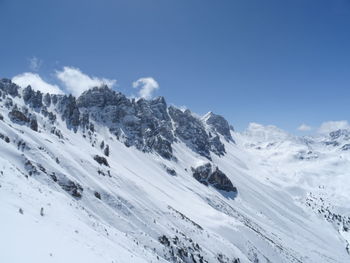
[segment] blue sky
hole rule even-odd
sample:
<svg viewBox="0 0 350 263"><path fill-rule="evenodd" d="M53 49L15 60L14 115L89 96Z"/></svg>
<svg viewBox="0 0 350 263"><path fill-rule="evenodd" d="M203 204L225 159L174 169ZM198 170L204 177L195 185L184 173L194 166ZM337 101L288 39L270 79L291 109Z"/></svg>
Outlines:
<svg viewBox="0 0 350 263"><path fill-rule="evenodd" d="M315 128L325 121L336 120L348 120L350 105L350 0L344 0L206 0L88 0L62 0L58 1L36 0L0 0L0 70L0 77L11 77L26 72L35 72L48 83L62 85L62 81L58 80L56 71L63 72L63 67L78 68L85 74L101 79L117 80L114 88L129 95L138 93L131 84L139 79L152 78L160 85L153 94L165 96L169 104L184 105L200 115L210 110L223 115L240 131L251 122L276 125L291 132L296 132L296 128L303 123ZM35 67L29 63L34 56L38 62ZM146 83L137 82L141 86Z"/></svg>

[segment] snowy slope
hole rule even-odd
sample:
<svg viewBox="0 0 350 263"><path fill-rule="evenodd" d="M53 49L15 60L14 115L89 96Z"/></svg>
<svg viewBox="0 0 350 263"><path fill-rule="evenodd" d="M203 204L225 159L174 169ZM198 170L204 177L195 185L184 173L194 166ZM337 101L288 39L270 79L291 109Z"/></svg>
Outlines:
<svg viewBox="0 0 350 263"><path fill-rule="evenodd" d="M87 94L78 100L78 107L67 107L73 99L58 97L58 103L39 104L37 100L45 100L46 96L28 97L27 92L6 82L1 86L0 119L0 253L1 262L237 262L350 262L350 257L346 249L349 238L346 221L349 216L349 153L341 148L347 141L341 136L336 139L341 145L335 146L324 143L329 137L297 138L272 127L253 125L244 133L240 134L228 129L224 119L211 113L200 119L190 113L162 105L166 104L160 98L149 103L129 101L116 94L122 105L115 105L99 95L110 91L95 90L94 96ZM219 190L218 185L200 183L194 176L195 168L208 163L220 170L238 191ZM127 114L122 121L113 119L121 107ZM341 215L341 225L337 217L328 218L327 208L332 214ZM81 120L84 112L89 114L88 126ZM162 127L166 130L153 137L153 130ZM80 113L78 124L74 126L77 109ZM52 119L45 111L54 113L57 117ZM140 131L134 127L146 127ZM100 108L110 102L108 107ZM152 119L155 113L158 119Z"/></svg>

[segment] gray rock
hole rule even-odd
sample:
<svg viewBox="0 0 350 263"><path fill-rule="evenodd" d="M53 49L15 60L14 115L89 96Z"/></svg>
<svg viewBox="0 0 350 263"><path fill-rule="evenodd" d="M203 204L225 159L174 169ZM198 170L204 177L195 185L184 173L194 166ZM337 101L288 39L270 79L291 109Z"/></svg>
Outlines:
<svg viewBox="0 0 350 263"><path fill-rule="evenodd" d="M6 143L9 143L10 141L9 137L1 133L0 134L0 139L4 140Z"/></svg>
<svg viewBox="0 0 350 263"><path fill-rule="evenodd" d="M223 136L228 141L234 142L232 141L234 141L231 135L231 129L229 124L225 118L219 115L209 112L209 113L205 115L203 119L207 125L209 125L212 129L214 131Z"/></svg>
<svg viewBox="0 0 350 263"><path fill-rule="evenodd" d="M236 186L235 188L232 183L226 175L217 167L216 167L209 178L208 179L209 184L220 190L222 190L227 192L234 191L232 192L237 192Z"/></svg>
<svg viewBox="0 0 350 263"><path fill-rule="evenodd" d="M136 100L130 100L120 93L113 91L106 86L94 88L84 92L77 100L77 105L81 113L85 116L85 120L89 119L102 124L108 127L112 133L128 147L134 146L140 150L147 152L155 151L163 157L169 159L173 158L171 145L174 139L172 132L172 128L170 118L167 112L167 106L164 98L160 97L150 101L142 99Z"/></svg>
<svg viewBox="0 0 350 263"><path fill-rule="evenodd" d="M206 164L199 166L195 168L192 168L193 177L198 181L203 184L207 186L208 186L208 179L212 172L212 166L210 163L206 163Z"/></svg>
<svg viewBox="0 0 350 263"><path fill-rule="evenodd" d="M110 153L109 146L110 145L106 145L106 146L103 152L104 152L104 155L108 157Z"/></svg>
<svg viewBox="0 0 350 263"><path fill-rule="evenodd" d="M229 179L218 167L213 167L210 162L205 164L192 169L193 177L198 181L203 184L207 186L210 185L214 187L219 190L222 190L228 192L237 192L237 188L233 186L232 182Z"/></svg>
<svg viewBox="0 0 350 263"><path fill-rule="evenodd" d="M52 127L50 131L51 133L55 135L60 139L64 139L63 135L61 131L55 127Z"/></svg>
<svg viewBox="0 0 350 263"><path fill-rule="evenodd" d="M43 98L43 103L48 107L50 107L51 103L51 97L49 93L46 93Z"/></svg>
<svg viewBox="0 0 350 263"><path fill-rule="evenodd" d="M78 199L79 199L82 197L83 187L78 183L72 181L68 179L64 180L58 180L58 184L59 184L61 188L70 194L74 197Z"/></svg>
<svg viewBox="0 0 350 263"><path fill-rule="evenodd" d="M35 131L38 131L38 125L37 120L35 116L32 116L30 120L30 124L29 124L31 129Z"/></svg>
<svg viewBox="0 0 350 263"><path fill-rule="evenodd" d="M7 97L5 100L4 105L7 109L10 109L13 105L13 100L11 98Z"/></svg>
<svg viewBox="0 0 350 263"><path fill-rule="evenodd" d="M2 78L4 79L0 79L0 90L4 91L7 94L12 95L10 96L15 97L19 95L18 90L19 90L19 86L18 86L9 79Z"/></svg>
<svg viewBox="0 0 350 263"><path fill-rule="evenodd" d="M348 139L350 136L350 131L346 129L339 129L335 131L329 133L329 135L331 139L332 140L336 140L340 138L341 137L345 137L343 138Z"/></svg>
<svg viewBox="0 0 350 263"><path fill-rule="evenodd" d="M78 128L80 123L79 118L80 120L80 112L77 106L75 97L71 95L67 96L66 95L62 96L58 95L54 95L53 98L57 99L57 108L58 110L61 114L62 120L67 122L66 123L68 128L71 128L76 132Z"/></svg>
<svg viewBox="0 0 350 263"><path fill-rule="evenodd" d="M32 86L27 86L23 91L23 99L26 104L33 108L37 110L41 108L43 106L42 101L42 93L39 91L35 91L30 87Z"/></svg>
<svg viewBox="0 0 350 263"><path fill-rule="evenodd" d="M342 146L341 149L341 150L346 151L350 150L350 144L346 144Z"/></svg>
<svg viewBox="0 0 350 263"><path fill-rule="evenodd" d="M83 133L88 132L90 139L95 130L95 123L105 126L121 141L128 147L135 147L144 152L154 152L167 159L176 160L173 151L173 143L181 140L195 152L211 160L211 152L220 156L225 154L225 147L218 135L222 135L229 141L233 141L227 121L219 115L211 114L206 119L205 126L202 120L195 116L188 110L182 111L174 107L168 107L163 97L158 97L151 100L139 99L129 99L124 95L111 89L104 85L87 90L77 99L71 95L57 95L43 94L39 91L35 91L29 86L22 91L23 99L27 106L48 119L50 124L54 125L58 115L65 122L68 128L77 132L80 128ZM28 125L34 130L38 131L38 121L29 112L21 111L16 108L9 113L10 119L15 122ZM3 94L17 94L20 88L10 80L2 79L0 83L0 89ZM9 96L5 96L6 100L4 104L9 110L13 105L13 101ZM51 132L63 139L61 132L52 125ZM102 149L105 155L109 156L109 147ZM49 112L48 108L53 108L53 112ZM210 126L210 131L205 130Z"/></svg>
<svg viewBox="0 0 350 263"><path fill-rule="evenodd" d="M216 137L212 137L209 139L210 145L210 150L219 156L221 156L225 154L226 152L224 144L221 141L218 135L214 136Z"/></svg>
<svg viewBox="0 0 350 263"><path fill-rule="evenodd" d="M84 92L77 100L77 106L80 107L90 108L93 107L98 107L115 106L119 104L120 100L124 100L123 95L112 90L105 85L104 85L100 87L95 87Z"/></svg>
<svg viewBox="0 0 350 263"><path fill-rule="evenodd" d="M177 136L190 148L194 151L207 158L211 160L210 153L210 146L209 137L205 130L204 126L200 120L192 115L192 113L188 110L182 111L172 106L170 106L168 110L170 116L175 124L174 131L176 136Z"/></svg>
<svg viewBox="0 0 350 263"><path fill-rule="evenodd" d="M18 124L22 125L26 124L30 121L28 117L22 112L16 108L14 108L8 115L11 121Z"/></svg>
<svg viewBox="0 0 350 263"><path fill-rule="evenodd" d="M105 166L109 167L109 165L107 159L105 157L97 155L96 154L93 158L95 161L101 165L105 165Z"/></svg>

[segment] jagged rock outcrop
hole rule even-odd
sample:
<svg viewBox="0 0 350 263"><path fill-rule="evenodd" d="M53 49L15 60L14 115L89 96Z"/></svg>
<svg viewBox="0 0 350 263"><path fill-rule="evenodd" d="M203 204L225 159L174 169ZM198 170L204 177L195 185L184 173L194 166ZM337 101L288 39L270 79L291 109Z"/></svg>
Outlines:
<svg viewBox="0 0 350 263"><path fill-rule="evenodd" d="M217 135L213 137L209 131L209 137L210 137L209 141L210 145L210 150L219 156L221 156L225 154L226 152L224 144L221 141L218 135Z"/></svg>
<svg viewBox="0 0 350 263"><path fill-rule="evenodd" d="M51 131L56 134L55 124L58 117L65 122L68 128L77 132L80 128L83 133L88 132L90 140L95 130L94 122L108 127L109 131L113 134L128 147L133 146L144 152L154 152L166 159L176 160L173 151L173 144L181 140L195 152L211 160L211 153L221 156L226 153L224 145L218 135L222 135L227 141L233 141L227 121L222 117L212 113L203 120L192 114L189 110L183 111L172 106L168 107L163 97L158 97L151 100L139 99L130 99L121 93L110 89L106 85L89 89L76 99L71 95L56 95L44 94L39 91L34 91L30 85L22 90L10 80L4 79L0 81L0 92L14 96L19 96L19 90L27 107L48 119ZM36 115L26 114L15 108L9 116L12 121L26 125L38 132L39 126ZM5 106L11 109L14 105L12 99L8 96L3 95L6 100ZM104 155L109 156L109 149L105 148Z"/></svg>
<svg viewBox="0 0 350 263"><path fill-rule="evenodd" d="M6 143L9 143L10 141L9 137L1 133L0 134L0 139L4 140Z"/></svg>
<svg viewBox="0 0 350 263"><path fill-rule="evenodd" d="M96 155L93 157L95 161L101 165L105 165L105 166L109 167L109 165L107 159L105 157L97 155Z"/></svg>
<svg viewBox="0 0 350 263"><path fill-rule="evenodd" d="M1 90L5 93L11 95L13 97L15 97L19 95L18 91L19 87L9 79L4 78L0 80L0 90Z"/></svg>
<svg viewBox="0 0 350 263"><path fill-rule="evenodd" d="M193 177L198 181L203 184L207 186L210 185L216 188L216 189L225 191L230 192L237 192L237 188L233 186L233 185L229 178L217 167L213 167L211 163L206 163L203 165L201 165L195 168L192 168Z"/></svg>
<svg viewBox="0 0 350 263"><path fill-rule="evenodd" d="M80 112L77 106L76 99L76 98L71 95L67 96L66 95L57 97L59 96L56 95L57 99L58 97L57 106L58 110L61 114L62 120L66 121L67 127L72 128L73 128L76 132L80 124L79 120L80 116Z"/></svg>
<svg viewBox="0 0 350 263"><path fill-rule="evenodd" d="M323 141L324 144L328 146L339 147L339 149L343 151L347 151L350 150L350 142L349 144L350 138L350 130L346 129L339 129L329 133L328 137Z"/></svg>
<svg viewBox="0 0 350 263"><path fill-rule="evenodd" d="M170 106L168 110L171 117L175 124L174 131L175 135L179 137L186 145L199 154L211 159L210 154L210 146L209 137L205 130L205 129L201 121L197 118L195 118L189 110L182 111L172 106Z"/></svg>
<svg viewBox="0 0 350 263"><path fill-rule="evenodd" d="M37 120L35 116L32 116L30 119L29 127L33 130L36 131L38 131L38 125Z"/></svg>
<svg viewBox="0 0 350 263"><path fill-rule="evenodd" d="M43 105L42 101L43 95L40 91L35 91L30 87L32 86L29 86L24 89L22 94L24 102L31 107L35 109L40 109Z"/></svg>
<svg viewBox="0 0 350 263"><path fill-rule="evenodd" d="M27 124L30 120L24 113L15 107L15 108L12 109L12 111L10 111L8 115L11 121L21 125Z"/></svg>
<svg viewBox="0 0 350 263"><path fill-rule="evenodd" d="M142 99L136 100L130 100L123 95L110 89L106 86L94 88L84 92L77 100L77 105L82 113L90 119L107 126L111 132L117 136L117 138L123 141L127 147L134 146L143 151L155 151L163 157L169 159L173 158L172 149L171 145L174 140L170 118L167 112L167 106L164 98L160 97L150 101Z"/></svg>
<svg viewBox="0 0 350 263"><path fill-rule="evenodd" d="M70 180L67 180L63 181L59 180L58 183L62 188L64 190L70 194L74 197L79 199L82 197L83 187L79 184Z"/></svg>
<svg viewBox="0 0 350 263"><path fill-rule="evenodd" d="M228 141L234 142L230 131L231 129L229 124L225 118L219 115L210 112L203 117L203 121L212 128L213 131L223 136Z"/></svg>
<svg viewBox="0 0 350 263"><path fill-rule="evenodd" d="M330 132L329 135L332 140L336 140L340 138L340 137L344 137L345 140L350 139L350 131L346 129L338 129L338 130Z"/></svg>

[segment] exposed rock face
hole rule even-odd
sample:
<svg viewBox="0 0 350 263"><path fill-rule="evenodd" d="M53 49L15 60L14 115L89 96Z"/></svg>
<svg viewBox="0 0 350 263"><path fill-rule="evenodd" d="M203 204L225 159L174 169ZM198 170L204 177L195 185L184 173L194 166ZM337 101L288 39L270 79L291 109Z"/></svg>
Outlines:
<svg viewBox="0 0 350 263"><path fill-rule="evenodd" d="M199 166L195 168L192 168L193 177L198 181L203 184L207 186L208 186L208 179L211 174L212 170L212 166L210 163L206 163L206 164Z"/></svg>
<svg viewBox="0 0 350 263"><path fill-rule="evenodd" d="M206 163L206 164L199 166L195 168L192 168L193 176L195 179L206 186L211 185L216 188L216 189L221 190L228 192L237 192L237 190L227 176L217 167L213 167L211 163Z"/></svg>
<svg viewBox="0 0 350 263"><path fill-rule="evenodd" d="M225 118L219 115L210 112L203 117L203 121L212 128L212 130L223 136L228 141L232 141L233 143L233 138L232 138L230 130L231 130L229 124Z"/></svg>
<svg viewBox="0 0 350 263"><path fill-rule="evenodd" d="M169 109L169 113L171 117L175 124L174 131L176 136L177 136L189 147L193 150L201 155L211 159L210 154L210 146L209 137L205 130L205 129L201 121L197 118L195 118L189 110L182 111L174 107L170 106Z"/></svg>
<svg viewBox="0 0 350 263"><path fill-rule="evenodd" d="M304 151L302 150L298 152L295 157L300 160L310 160L317 159L319 157L318 154L310 150L311 151Z"/></svg>
<svg viewBox="0 0 350 263"><path fill-rule="evenodd" d="M77 106L82 114L87 116L87 118L106 125L117 138L123 141L127 147L134 146L143 151L147 152L154 151L166 159L174 159L172 145L176 141L176 137L182 140L194 151L210 159L210 150L216 154L221 155L225 154L225 149L219 137L209 137L201 120L193 116L190 111L182 111L172 106L168 108L163 96L150 100L141 99L135 100L129 100L122 94L114 91L105 86L91 89L83 93L77 100Z"/></svg>
<svg viewBox="0 0 350 263"><path fill-rule="evenodd" d="M109 127L110 131L123 141L127 147L134 146L141 150L146 152L155 151L161 156L167 159L174 159L172 145L176 141L176 137L182 140L194 151L210 159L210 151L218 155L225 155L225 148L218 136L209 136L201 120L193 116L189 110L184 112L172 106L168 108L164 98L160 97L150 100L141 99L135 100L130 100L123 95L110 89L106 86L101 86L85 91L77 100L76 104L80 111L81 115L86 116L86 120L90 119L103 124ZM216 118L211 118L209 122L214 124L217 130L222 133L228 140L232 140L227 121L220 116L216 115ZM220 123L222 123L226 126L220 130Z"/></svg>
<svg viewBox="0 0 350 263"><path fill-rule="evenodd" d="M225 154L225 148L220 139L217 135L213 136L210 131L209 134L205 128L202 121L193 115L189 110L181 111L181 110L171 106L168 111L172 119L175 124L175 135L181 139L189 147L194 151L201 155L206 157L211 161L210 151L220 156Z"/></svg>
<svg viewBox="0 0 350 263"><path fill-rule="evenodd" d="M104 150L104 154L108 157L110 153L109 146L110 145L106 145L105 149Z"/></svg>
<svg viewBox="0 0 350 263"><path fill-rule="evenodd" d="M341 150L346 151L350 150L350 144L346 144L342 146L341 149Z"/></svg>
<svg viewBox="0 0 350 263"><path fill-rule="evenodd" d="M136 101L127 99L123 94L114 91L105 86L91 89L83 93L77 100L77 105L83 114L87 114L89 118L97 122L102 123L108 127L112 133L116 135L118 139L122 140L127 147L134 146L141 150L149 152L153 150L165 158L169 159L173 158L171 145L174 140L170 118L167 112L167 106L164 98L160 97L149 101L142 99Z"/></svg>
<svg viewBox="0 0 350 263"><path fill-rule="evenodd" d="M78 128L80 123L79 121L80 113L80 112L77 106L75 97L71 95L67 96L66 95L62 96L55 96L58 98L57 105L58 110L61 114L62 120L67 122L66 123L69 128L73 128L76 132Z"/></svg>
<svg viewBox="0 0 350 263"><path fill-rule="evenodd" d="M210 150L219 156L224 155L226 152L224 144L221 141L218 135L214 136L216 137L210 137L209 141L210 143ZM210 132L209 135L210 136L212 136Z"/></svg>
<svg viewBox="0 0 350 263"><path fill-rule="evenodd" d="M18 90L20 88L9 79L6 79L4 78L0 80L0 90L4 91L5 93L11 95L13 97L15 97L19 95Z"/></svg>
<svg viewBox="0 0 350 263"><path fill-rule="evenodd" d="M43 98L43 103L48 107L50 107L51 103L51 97L49 93L46 93Z"/></svg>
<svg viewBox="0 0 350 263"><path fill-rule="evenodd" d="M30 128L35 131L38 131L38 124L36 118L33 116L30 120Z"/></svg>
<svg viewBox="0 0 350 263"><path fill-rule="evenodd" d="M0 139L4 140L6 143L9 143L10 141L9 137L1 133L0 134Z"/></svg>
<svg viewBox="0 0 350 263"><path fill-rule="evenodd" d="M209 184L213 185L217 189L229 192L230 191L237 192L236 186L235 188L232 183L224 173L217 167L216 167L212 173L208 180Z"/></svg>
<svg viewBox="0 0 350 263"><path fill-rule="evenodd" d="M120 104L121 100L124 100L120 93L118 93L110 89L105 85L104 86L98 87L93 88L86 91L77 99L77 106L80 107L86 108L97 107L116 106Z"/></svg>
<svg viewBox="0 0 350 263"><path fill-rule="evenodd" d="M25 114L16 108L15 108L8 114L11 121L22 125L26 124L30 121Z"/></svg>
<svg viewBox="0 0 350 263"><path fill-rule="evenodd" d="M347 151L350 150L350 130L346 129L340 129L330 132L328 138L325 138L327 139L323 141L324 144L328 146L339 147L339 149L343 151Z"/></svg>
<svg viewBox="0 0 350 263"><path fill-rule="evenodd" d="M95 155L94 158L95 161L102 165L108 166L109 168L109 166L108 162L106 158L102 156Z"/></svg>
<svg viewBox="0 0 350 263"><path fill-rule="evenodd" d="M68 128L73 130L91 133L95 132L94 123L99 123L106 127L121 141L128 147L133 146L144 152L154 152L167 159L176 160L173 151L173 144L181 140L195 152L211 160L212 153L220 156L226 154L225 147L218 135L222 135L227 141L233 141L227 121L222 117L212 113L204 120L193 115L189 110L183 111L172 106L168 107L164 98L160 97L151 100L139 99L130 99L120 93L110 89L106 86L97 87L87 90L77 99L71 95L56 95L44 94L39 91L35 91L29 86L21 91L25 104L30 108L47 119L53 127L49 128L55 133L55 123L58 116L65 122ZM4 105L10 109L16 106L8 95L19 96L20 88L9 80L3 78L0 82L0 90L5 101ZM38 124L36 117L21 111L16 108L9 115L11 120L20 124L25 124L38 132ZM109 150L107 146L103 153L109 156Z"/></svg>
<svg viewBox="0 0 350 263"><path fill-rule="evenodd" d="M42 101L42 93L39 91L35 91L30 87L32 86L29 86L23 90L23 98L24 102L34 109L38 109L42 107L43 106Z"/></svg>
<svg viewBox="0 0 350 263"><path fill-rule="evenodd" d="M140 126L139 131L141 137L138 141L143 145L143 150L148 151L154 150L163 157L170 160L173 156L172 146L171 146L175 139L172 130L172 126L170 118L167 112L167 105L163 97L159 97L152 100L148 101L144 99L139 99L134 103L135 109L136 117Z"/></svg>
<svg viewBox="0 0 350 263"><path fill-rule="evenodd" d="M333 140L339 139L340 137L344 137L344 139L349 139L350 137L350 132L348 130L344 129L340 129L329 133L330 138Z"/></svg>
<svg viewBox="0 0 350 263"><path fill-rule="evenodd" d="M74 197L80 199L82 196L83 188L81 185L70 180L65 180L67 181L58 181L58 183L62 188L63 189Z"/></svg>

